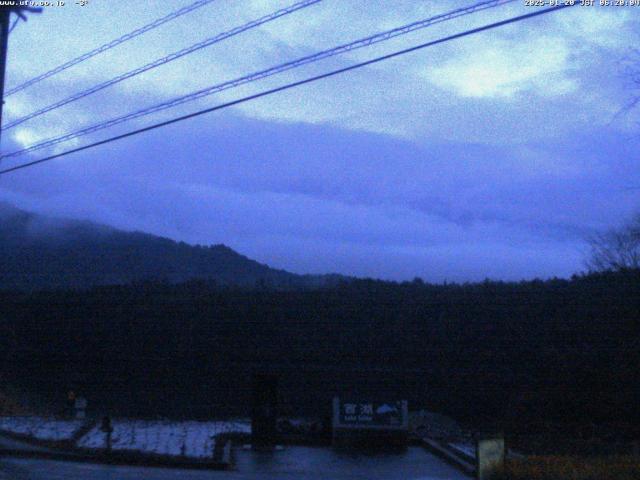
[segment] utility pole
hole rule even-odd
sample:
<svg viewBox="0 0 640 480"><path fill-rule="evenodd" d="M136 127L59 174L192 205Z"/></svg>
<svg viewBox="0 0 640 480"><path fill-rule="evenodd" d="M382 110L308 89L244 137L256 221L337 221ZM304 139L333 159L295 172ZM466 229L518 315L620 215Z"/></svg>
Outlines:
<svg viewBox="0 0 640 480"><path fill-rule="evenodd" d="M2 114L4 102L4 93L6 66L6 62L8 46L8 40L10 28L11 13L17 14L22 20L27 21L26 12L33 13L40 13L43 8L38 8L14 5L15 6L0 6L0 85L0 128L2 124Z"/></svg>

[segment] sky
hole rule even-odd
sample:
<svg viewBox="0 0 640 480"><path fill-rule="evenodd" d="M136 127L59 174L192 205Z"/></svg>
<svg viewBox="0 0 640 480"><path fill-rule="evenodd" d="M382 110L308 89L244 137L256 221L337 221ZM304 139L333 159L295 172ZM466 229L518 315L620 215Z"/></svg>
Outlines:
<svg viewBox="0 0 640 480"><path fill-rule="evenodd" d="M431 282L564 277L584 271L589 235L621 225L640 209L640 113L625 109L639 89L629 78L640 42L640 7L575 7L443 44L375 65L49 162L0 177L0 201L43 214L91 220L128 230L139 230L196 244L224 244L256 260L297 273L330 273L401 280L419 277ZM3 132L2 149L6 153L54 136L346 42L475 3L471 1L363 0L326 0L209 47ZM194 43L295 3L275 0L218 0L5 99L4 123ZM83 8L71 0L17 24L10 37L6 87L11 87L185 5L191 0L90 0ZM429 27L395 39L224 92L43 151L3 161L3 168L247 95L532 10L520 1Z"/></svg>

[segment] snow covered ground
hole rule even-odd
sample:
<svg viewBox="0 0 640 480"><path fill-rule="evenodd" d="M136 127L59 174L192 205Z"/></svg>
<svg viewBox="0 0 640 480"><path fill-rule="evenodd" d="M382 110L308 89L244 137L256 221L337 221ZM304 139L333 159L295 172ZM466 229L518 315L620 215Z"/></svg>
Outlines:
<svg viewBox="0 0 640 480"><path fill-rule="evenodd" d="M41 440L69 440L84 424L84 420L66 419L61 419L52 417L30 416L12 416L10 417L0 417L0 431L9 432L24 435Z"/></svg>
<svg viewBox="0 0 640 480"><path fill-rule="evenodd" d="M215 445L215 436L224 433L251 433L250 420L210 421L203 422L193 421L175 421L115 419L112 422L111 449L172 456L181 456L193 458L211 458ZM23 435L40 440L72 440L87 420L64 419L36 416L13 416L11 417L0 417L0 431ZM77 448L104 449L107 445L107 436L97 425L76 442Z"/></svg>
<svg viewBox="0 0 640 480"><path fill-rule="evenodd" d="M112 450L122 450L161 455L180 456L195 458L208 458L212 456L215 445L215 436L224 433L251 433L251 426L249 420L200 422L196 421L163 421L115 419L112 423L111 446ZM101 449L106 448L107 436L97 425L77 442L77 446L82 448Z"/></svg>

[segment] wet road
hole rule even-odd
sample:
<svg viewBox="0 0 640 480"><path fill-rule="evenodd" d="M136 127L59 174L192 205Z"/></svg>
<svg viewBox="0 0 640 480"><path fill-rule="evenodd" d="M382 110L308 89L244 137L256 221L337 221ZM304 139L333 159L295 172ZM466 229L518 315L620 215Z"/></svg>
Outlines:
<svg viewBox="0 0 640 480"><path fill-rule="evenodd" d="M283 451L272 454L260 454L242 450L236 450L236 469L225 472L115 466L27 459L0 458L0 480L167 480L174 479L197 480L260 480L292 479L301 480L366 480L465 480L469 478L417 446L402 454L369 456L350 454L338 454L328 449L300 447L288 447Z"/></svg>
<svg viewBox="0 0 640 480"><path fill-rule="evenodd" d="M49 452L51 450L47 448L33 445L9 438L3 435L0 435L0 449L10 449L17 450Z"/></svg>

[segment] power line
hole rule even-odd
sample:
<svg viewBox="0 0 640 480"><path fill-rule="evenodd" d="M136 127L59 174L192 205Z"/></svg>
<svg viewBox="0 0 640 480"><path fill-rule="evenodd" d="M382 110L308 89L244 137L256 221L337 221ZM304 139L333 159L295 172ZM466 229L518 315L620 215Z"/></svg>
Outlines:
<svg viewBox="0 0 640 480"><path fill-rule="evenodd" d="M8 33L12 33L15 28L17 24L20 19L19 17L16 17L13 22L11 26L8 31ZM7 96L9 95L4 95Z"/></svg>
<svg viewBox="0 0 640 480"><path fill-rule="evenodd" d="M331 77L400 56L439 44L496 28L574 6L579 3L570 4L566 4L547 8L486 25L438 39L372 59L298 81L251 95L212 107L195 112L122 134L56 154L37 160L1 170L0 175L12 172L63 157L70 154L86 150L179 122L264 97L323 79Z"/></svg>
<svg viewBox="0 0 640 480"><path fill-rule="evenodd" d="M228 81L143 109L71 132L57 137L51 138L17 151L0 156L0 160L18 156L37 150L55 145L129 121L144 116L161 111L229 89L259 80L308 64L394 38L439 23L516 1L517 0L485 0L470 6L461 8L402 26L313 54Z"/></svg>
<svg viewBox="0 0 640 480"><path fill-rule="evenodd" d="M6 124L2 130L7 130L36 117L78 100L116 84L150 70L190 54L248 30L255 28L261 25L323 1L321 0L304 0L286 8L278 10L272 13L225 32L219 34L161 58L125 73L78 93L40 109Z"/></svg>
<svg viewBox="0 0 640 480"><path fill-rule="evenodd" d="M109 42L95 49L85 53L54 68L11 89L4 95L6 97L25 89L32 85L57 74L92 57L104 52L134 38L158 27L168 22L186 14L215 1L216 0L198 0L192 4L175 11L146 25L135 30Z"/></svg>

